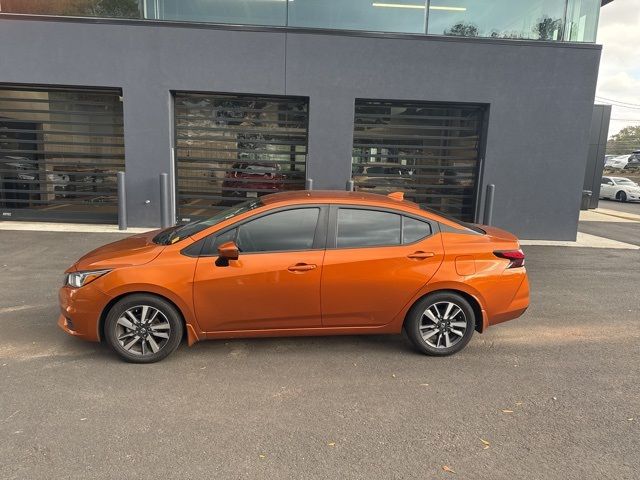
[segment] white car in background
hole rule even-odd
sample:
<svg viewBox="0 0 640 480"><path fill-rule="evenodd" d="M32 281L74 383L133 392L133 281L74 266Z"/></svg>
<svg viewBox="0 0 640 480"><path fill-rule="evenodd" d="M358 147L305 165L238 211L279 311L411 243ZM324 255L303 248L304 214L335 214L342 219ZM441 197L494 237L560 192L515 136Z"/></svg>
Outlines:
<svg viewBox="0 0 640 480"><path fill-rule="evenodd" d="M623 169L628 165L630 155L622 155L620 156L615 156L611 158L605 160L605 167L613 169Z"/></svg>
<svg viewBox="0 0 640 480"><path fill-rule="evenodd" d="M621 177L602 177L601 183L600 198L613 199L623 202L630 201L636 201L640 200L640 187L638 184L627 178Z"/></svg>
<svg viewBox="0 0 640 480"><path fill-rule="evenodd" d="M612 169L632 169L640 167L640 150L636 150L629 154L621 155L617 156L607 155L605 157L605 162L604 167Z"/></svg>

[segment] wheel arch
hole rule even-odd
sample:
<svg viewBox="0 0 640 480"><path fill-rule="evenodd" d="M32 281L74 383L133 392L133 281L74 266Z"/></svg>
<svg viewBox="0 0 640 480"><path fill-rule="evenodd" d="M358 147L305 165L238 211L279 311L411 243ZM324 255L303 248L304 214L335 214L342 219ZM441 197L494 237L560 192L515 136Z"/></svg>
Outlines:
<svg viewBox="0 0 640 480"><path fill-rule="evenodd" d="M199 338L193 327L188 321L181 307L173 300L169 297L156 292L142 289L123 292L111 299L105 306L100 314L98 326L98 333L99 341L102 341L105 337L104 327L107 315L113 306L119 301L126 297L138 294L154 296L169 303L175 308L179 315L184 327L184 332L183 334L187 336L188 345L190 346L197 342Z"/></svg>
<svg viewBox="0 0 640 480"><path fill-rule="evenodd" d="M474 312L476 318L475 329L478 333L482 333L487 328L487 317L486 313L483 309L480 301L477 296L455 285L439 288L435 288L426 292L414 299L410 307L408 308L403 320L403 326L416 305L425 298L436 293L454 293L459 295L469 302Z"/></svg>

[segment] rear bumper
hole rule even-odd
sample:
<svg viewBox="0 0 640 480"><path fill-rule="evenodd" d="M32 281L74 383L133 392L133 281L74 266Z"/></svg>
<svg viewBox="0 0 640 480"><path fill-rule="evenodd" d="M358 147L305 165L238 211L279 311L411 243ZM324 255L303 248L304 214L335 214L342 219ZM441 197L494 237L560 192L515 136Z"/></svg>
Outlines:
<svg viewBox="0 0 640 480"><path fill-rule="evenodd" d="M90 341L96 342L100 341L99 329L99 322L101 313L109 301L109 297L90 284L79 289L71 288L67 286L62 287L59 291L59 298L60 314L57 322L59 327L68 334Z"/></svg>
<svg viewBox="0 0 640 480"><path fill-rule="evenodd" d="M528 278L526 274L525 274L523 279L511 302L507 308L501 312L492 314L488 321L489 325L493 325L517 318L524 314L529 306L530 300L530 292Z"/></svg>

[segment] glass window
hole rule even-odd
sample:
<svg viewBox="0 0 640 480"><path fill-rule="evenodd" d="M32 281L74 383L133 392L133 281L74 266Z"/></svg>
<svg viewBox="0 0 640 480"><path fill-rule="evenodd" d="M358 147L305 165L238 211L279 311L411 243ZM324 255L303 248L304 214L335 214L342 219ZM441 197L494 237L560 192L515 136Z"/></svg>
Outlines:
<svg viewBox="0 0 640 480"><path fill-rule="evenodd" d="M403 217L403 243L405 244L412 243L431 235L431 227L428 223L408 217Z"/></svg>
<svg viewBox="0 0 640 480"><path fill-rule="evenodd" d="M425 33L425 0L403 0L391 3L385 0L297 0L288 2L288 26L356 30L415 33Z"/></svg>
<svg viewBox="0 0 640 480"><path fill-rule="evenodd" d="M144 0L145 10L145 18L162 20L185 21L258 25L267 25L282 26L286 25L287 0Z"/></svg>
<svg viewBox="0 0 640 480"><path fill-rule="evenodd" d="M337 248L361 247L381 245L400 245L401 221L401 215L378 211L342 208L338 210Z"/></svg>
<svg viewBox="0 0 640 480"><path fill-rule="evenodd" d="M489 2L482 0L431 0L429 8L428 21L428 34L520 39L561 40L565 6L565 0L493 0Z"/></svg>
<svg viewBox="0 0 640 480"><path fill-rule="evenodd" d="M3 214L12 218L28 218L100 221L111 222L117 219L117 171L125 171L122 92L115 89L9 86L0 86L0 208Z"/></svg>
<svg viewBox="0 0 640 480"><path fill-rule="evenodd" d="M233 207L220 211L211 217L207 219L196 221L179 226L166 229L159 233L153 240L156 244L172 244L182 240L187 237L194 235L210 227L241 214L263 206L262 200L258 199L243 202Z"/></svg>
<svg viewBox="0 0 640 480"><path fill-rule="evenodd" d="M183 221L187 221L248 199L284 190L304 190L307 152L308 112L308 98L249 95L233 95L212 93L175 92L174 115L175 127L177 203L178 217Z"/></svg>
<svg viewBox="0 0 640 480"><path fill-rule="evenodd" d="M386 194L396 191L403 192L406 199L465 220L473 220L475 211L477 175L479 164L485 107L478 105L450 104L433 102L356 99L355 108L352 159L352 177L356 191Z"/></svg>
<svg viewBox="0 0 640 480"><path fill-rule="evenodd" d="M141 18L142 4L142 0L48 0L44 1L8 0L1 0L1 9L2 13L13 13L47 15L66 16L106 17L129 18Z"/></svg>
<svg viewBox="0 0 640 480"><path fill-rule="evenodd" d="M236 237L237 229L234 228L216 236L212 247L213 253L217 255L217 250L219 246L223 244L231 241L235 241Z"/></svg>
<svg viewBox="0 0 640 480"><path fill-rule="evenodd" d="M564 39L568 41L587 42L595 42L596 37L601 0L568 0L567 8L565 32Z"/></svg>
<svg viewBox="0 0 640 480"><path fill-rule="evenodd" d="M312 249L320 208L301 208L274 213L249 222L240 226L236 242L241 252L261 252L284 251L307 250Z"/></svg>

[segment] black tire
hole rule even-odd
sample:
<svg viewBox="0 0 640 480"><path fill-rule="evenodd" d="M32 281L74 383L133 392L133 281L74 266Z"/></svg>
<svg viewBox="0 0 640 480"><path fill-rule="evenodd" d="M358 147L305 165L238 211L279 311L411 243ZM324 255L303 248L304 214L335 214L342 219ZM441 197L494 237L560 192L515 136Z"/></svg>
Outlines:
<svg viewBox="0 0 640 480"><path fill-rule="evenodd" d="M404 325L406 333L414 347L421 353L434 356L444 356L451 355L463 349L470 340L475 329L476 320L474 310L465 298L454 292L443 291L430 294L416 303L408 313ZM448 304L452 304L460 309L457 314L453 306L449 314L452 318L444 319L444 315ZM429 309L431 313L438 312L438 323L430 320L425 313ZM445 345L447 338L451 339L449 348ZM423 338L425 336L438 339L437 341ZM462 331L461 323L467 323ZM456 324L453 328L452 323Z"/></svg>
<svg viewBox="0 0 640 480"><path fill-rule="evenodd" d="M619 191L616 195L616 199L623 203L627 201L627 197L626 192L622 191Z"/></svg>
<svg viewBox="0 0 640 480"><path fill-rule="evenodd" d="M157 296L148 294L132 294L123 298L113 305L106 317L104 327L105 339L114 352L123 360L133 363L152 363L162 360L174 351L180 343L183 336L184 329L181 314L171 303ZM141 314L143 306L149 307L147 311L157 310L158 312L150 323L146 325L133 323L125 312L130 311L135 317L138 310ZM147 333L146 339L135 344L128 349L124 348L127 344L122 338L128 335L129 339L141 338L139 332ZM122 318L126 320L136 329L131 329L117 322ZM166 334L168 338L159 337ZM155 332L151 337L151 329ZM158 350L154 351L155 346Z"/></svg>

